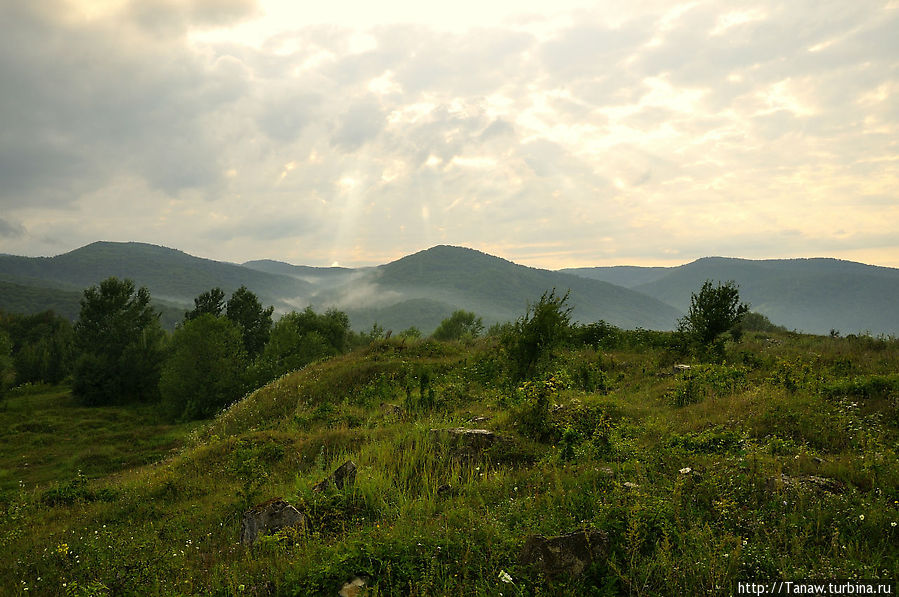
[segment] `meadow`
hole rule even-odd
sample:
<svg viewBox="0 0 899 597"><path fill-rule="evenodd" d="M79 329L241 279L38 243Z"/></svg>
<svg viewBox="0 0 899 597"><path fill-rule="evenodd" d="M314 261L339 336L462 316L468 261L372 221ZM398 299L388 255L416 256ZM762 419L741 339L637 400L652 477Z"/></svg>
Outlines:
<svg viewBox="0 0 899 597"><path fill-rule="evenodd" d="M11 595L335 595L349 579L362 578L370 595L732 595L736 582L804 578L897 579L899 572L899 343L896 339L748 332L714 359L687 357L671 348L668 333L617 330L585 344L556 348L526 381L514 381L503 346L493 337L454 342L408 339L377 340L352 352L313 363L252 392L209 421L173 424L159 418L152 406L79 407L65 386L19 388L0 403L0 464L0 592ZM578 574L550 574L521 554L531 535L557 536L581 530L603 534L603 553ZM241 517L248 507L281 496L305 515L305 523L262 538L251 546L239 543ZM312 488L347 459L357 465L355 484L314 492ZM488 429L499 439L474 447L447 435L454 428Z"/></svg>

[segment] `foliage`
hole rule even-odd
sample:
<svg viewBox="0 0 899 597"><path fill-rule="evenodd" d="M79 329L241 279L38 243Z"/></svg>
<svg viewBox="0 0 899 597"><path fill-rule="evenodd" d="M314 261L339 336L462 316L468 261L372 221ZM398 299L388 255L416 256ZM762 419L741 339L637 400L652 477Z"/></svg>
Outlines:
<svg viewBox="0 0 899 597"><path fill-rule="evenodd" d="M742 330L747 331L772 332L787 332L786 328L775 324L764 314L752 311L748 311L742 316L741 325Z"/></svg>
<svg viewBox="0 0 899 597"><path fill-rule="evenodd" d="M551 351L569 339L571 331L570 321L572 308L567 303L569 293L557 297L554 289L543 294L537 304L529 307L526 312L503 336L501 342L511 360L515 379L520 380L526 379L534 375L539 361Z"/></svg>
<svg viewBox="0 0 899 597"><path fill-rule="evenodd" d="M691 304L686 316L679 321L679 329L702 346L712 346L724 333L729 333L737 341L742 333L739 326L743 317L748 311L748 305L740 303L739 289L735 283L731 281L713 286L712 281L706 280L698 293L691 294Z"/></svg>
<svg viewBox="0 0 899 597"><path fill-rule="evenodd" d="M15 375L15 371L13 367L12 350L12 343L7 333L0 328L0 397L2 397Z"/></svg>
<svg viewBox="0 0 899 597"><path fill-rule="evenodd" d="M189 320L174 332L168 357L163 365L160 383L160 391L164 407L172 417L186 420L210 417L242 395L245 391L244 374L246 367L246 357L240 332L236 325L226 318L222 318L206 313Z"/></svg>
<svg viewBox="0 0 899 597"><path fill-rule="evenodd" d="M150 304L150 292L144 287L137 290L131 280L122 280L112 277L84 291L79 318L74 327L75 345L80 354L74 369L73 392L84 404L93 405L156 399L162 356L162 331L159 325L159 315Z"/></svg>
<svg viewBox="0 0 899 597"><path fill-rule="evenodd" d="M441 322L432 335L434 339L445 341L477 338L484 330L483 320L474 313L463 310L456 310L450 316Z"/></svg>
<svg viewBox="0 0 899 597"><path fill-rule="evenodd" d="M320 315L308 307L304 311L287 313L273 326L268 342L254 365L253 377L258 387L290 371L298 369L318 359L339 354L346 350L349 342L349 319L345 313L332 309Z"/></svg>
<svg viewBox="0 0 899 597"><path fill-rule="evenodd" d="M225 307L225 293L220 287L216 287L208 291L203 292L194 299L194 309L185 313L184 318L186 321L194 319L204 314L209 314L217 317L223 314Z"/></svg>
<svg viewBox="0 0 899 597"><path fill-rule="evenodd" d="M726 364L698 365L673 376L667 335L613 329L595 344L573 341L540 358L536 376L508 388L505 348L496 337L464 343L386 340L290 372L246 396L209 423L158 427L137 407L79 408L67 392L14 394L1 403L0 425L11 430L0 444L0 584L22 594L273 595L335 594L352 575L364 575L373 595L714 595L730 591L738 579L863 578L891 580L899 575L899 456L899 429L889 415L896 409L899 342L748 331L738 343L726 345ZM522 546L531 535L553 536L594 528L609 538L604 555L577 575L546 576L535 563L521 560ZM280 496L304 513L305 524L264 538L251 547L235 542L246 507ZM348 459L359 467L353 486L316 492L312 488ZM487 446L448 441L446 430L459 427L488 429L498 436ZM669 392L691 379L698 402L684 409L672 403ZM80 481L75 470L91 464Z"/></svg>
<svg viewBox="0 0 899 597"><path fill-rule="evenodd" d="M272 319L273 307L263 308L256 295L245 287L242 286L232 294L226 305L226 317L236 324L242 335L245 351L250 358L254 357L261 352L268 339L272 325Z"/></svg>

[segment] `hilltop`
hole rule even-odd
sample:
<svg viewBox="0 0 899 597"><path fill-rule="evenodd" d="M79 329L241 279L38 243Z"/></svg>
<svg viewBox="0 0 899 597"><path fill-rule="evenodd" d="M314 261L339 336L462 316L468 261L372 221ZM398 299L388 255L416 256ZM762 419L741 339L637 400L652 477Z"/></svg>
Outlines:
<svg viewBox="0 0 899 597"><path fill-rule="evenodd" d="M5 525L0 540L0 585L32 594L332 595L354 578L380 595L617 594L675 595L730 594L738 579L899 578L899 442L899 346L894 340L751 334L728 346L724 364L692 362L679 368L667 333L606 330L586 344L557 347L531 380L510 380L503 349L490 338L466 344L425 341L378 341L360 350L315 363L255 390L205 424L160 425L146 408L107 407L88 409L75 405L67 391L31 389L8 397L0 410L0 425L13 431L0 444L0 499ZM240 542L243 515L279 497L297 510L301 522L247 545ZM576 559L556 565L532 555L542 538L573 535L593 542ZM316 489L320 482L349 460L357 466L353 483ZM471 441L460 429L478 430Z"/></svg>

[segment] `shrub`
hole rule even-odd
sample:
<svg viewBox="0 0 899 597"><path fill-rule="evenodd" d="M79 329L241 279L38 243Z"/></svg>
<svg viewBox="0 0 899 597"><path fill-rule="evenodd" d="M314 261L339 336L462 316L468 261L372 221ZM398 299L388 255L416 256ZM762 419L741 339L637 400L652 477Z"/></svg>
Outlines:
<svg viewBox="0 0 899 597"><path fill-rule="evenodd" d="M569 291L562 296L557 296L554 289L543 294L537 304L528 308L525 314L503 336L502 343L513 365L513 374L517 380L527 379L533 376L536 372L538 362L554 348L568 340L571 335L570 319L572 308L566 304L569 296Z"/></svg>

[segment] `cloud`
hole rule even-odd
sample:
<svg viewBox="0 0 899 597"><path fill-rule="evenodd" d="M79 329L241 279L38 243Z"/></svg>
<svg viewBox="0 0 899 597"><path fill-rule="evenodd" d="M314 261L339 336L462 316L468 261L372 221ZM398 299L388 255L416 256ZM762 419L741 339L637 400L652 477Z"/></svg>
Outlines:
<svg viewBox="0 0 899 597"><path fill-rule="evenodd" d="M560 259L616 258L723 253L802 252L802 248L859 250L891 235L888 220L872 204L889 207L899 201L897 42L899 11L884 4L758 2L744 10L706 0L675 5L665 2L544 13L470 29L381 22L370 27L311 22L307 16L249 44L240 35L263 11L254 2L166 1L160 3L130 2L120 11L78 20L55 5L12 3L0 7L0 77L5 83L0 103L0 203L8 222L20 222L29 234L3 237L3 250L46 251L51 230L72 244L82 239L63 232L83 218L82 230L125 229L156 235L146 240L235 261L268 257L311 263L375 263L439 243L502 248L561 267ZM828 232L836 219L857 242L851 246ZM882 254L899 263L899 245ZM147 222L127 225L139 213Z"/></svg>
<svg viewBox="0 0 899 597"><path fill-rule="evenodd" d="M18 238L23 236L26 232L25 228L19 224L0 218L0 237L7 237Z"/></svg>

